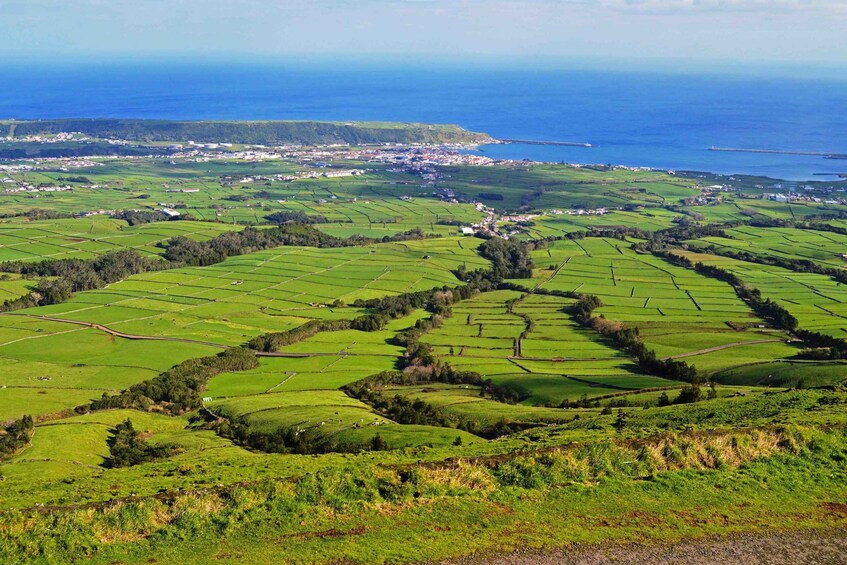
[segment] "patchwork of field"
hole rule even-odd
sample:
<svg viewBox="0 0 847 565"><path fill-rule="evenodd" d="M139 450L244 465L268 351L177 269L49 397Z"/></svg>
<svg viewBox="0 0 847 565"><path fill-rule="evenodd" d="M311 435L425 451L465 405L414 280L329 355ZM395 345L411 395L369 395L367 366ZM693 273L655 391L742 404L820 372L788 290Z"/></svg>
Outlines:
<svg viewBox="0 0 847 565"><path fill-rule="evenodd" d="M236 226L219 223L187 221L160 222L131 226L124 221L101 216L95 217L33 221L17 218L0 221L0 261L38 261L48 259L88 259L107 252L132 248L145 255L159 255L165 250L157 245L177 236L182 236L201 241L210 239L222 233L242 228Z"/></svg>
<svg viewBox="0 0 847 565"><path fill-rule="evenodd" d="M429 426L400 425L374 412L369 406L339 390L343 386L377 373L394 369L403 349L388 342L396 333L411 326L426 313L421 311L407 317L390 322L384 330L373 332L352 331L325 332L281 350L285 353L322 353L318 356L302 358L263 358L259 368L250 371L220 374L211 380L207 389L205 405L213 413L246 423L253 432L272 433L282 429L308 434L322 444L331 444L339 447L364 445L377 434L395 448L422 444L449 445L458 435L471 442L476 438L463 432Z"/></svg>
<svg viewBox="0 0 847 565"><path fill-rule="evenodd" d="M530 239L539 239L558 236L569 233L594 229L635 228L650 231L655 231L672 227L674 220L681 216L677 213L661 208L646 208L642 211L634 212L619 210L611 210L604 214L547 214L534 217L529 221L534 225L524 227L524 237Z"/></svg>
<svg viewBox="0 0 847 565"><path fill-rule="evenodd" d="M339 299L343 302L459 284L451 270L465 264L469 268L483 267L488 263L474 252L479 239L432 239L419 241L337 249L286 247L234 258L215 266L145 273L98 290L79 293L65 303L0 315L0 360L11 370L0 373L0 420L27 414L44 415L83 404L106 393L115 393L137 382L147 379L184 360L214 354L223 346L240 345L257 334L294 328L311 319L348 319L363 313L357 308L330 305ZM291 367L269 378L282 380L294 372L300 374L284 390L308 388L313 376L331 377L332 389L393 366L400 349L385 342L394 335L393 324L382 332L342 332L322 334L288 348L293 352L320 356L283 361ZM315 364L313 371L298 369L298 364Z"/></svg>
<svg viewBox="0 0 847 565"><path fill-rule="evenodd" d="M411 198L401 199L387 194L383 197L376 196L370 199L351 201L330 201L322 203L309 200L288 200L276 203L275 208L279 207L283 211L304 213L311 216L323 216L329 222L315 225L320 230L338 237L348 237L354 235L360 235L377 238L417 228L429 233L436 233L444 235L456 235L459 230L457 223L467 226L479 223L483 216L474 206L467 204L450 203L430 198Z"/></svg>
<svg viewBox="0 0 847 565"><path fill-rule="evenodd" d="M545 404L558 406L564 400L574 400L584 395L589 397L650 387L672 386L677 383L639 373L632 360L591 331L580 327L562 309L573 301L552 296L528 295L512 291L496 291L482 294L453 306L453 316L445 321L442 327L423 336L422 341L431 344L435 353L444 361L457 368L479 372L496 383L517 389L527 396L526 404Z"/></svg>
<svg viewBox="0 0 847 565"><path fill-rule="evenodd" d="M645 343L661 357L680 357L707 373L756 359L762 360L789 357L797 353L797 347L785 343L789 337L782 332L771 330L736 294L728 284L708 278L650 255L634 253L627 241L601 238L587 238L571 241L558 241L533 252L537 266L550 265L537 271L538 288L575 292L599 296L604 305L596 313L638 328Z"/></svg>
<svg viewBox="0 0 847 565"><path fill-rule="evenodd" d="M835 281L829 276L810 273L799 273L778 267L746 262L715 255L683 251L678 252L695 262L718 266L733 273L746 283L760 290L763 296L779 303L798 319L801 328L820 332L840 338L847 338L847 287Z"/></svg>
<svg viewBox="0 0 847 565"><path fill-rule="evenodd" d="M153 342L118 339L99 331L79 326L33 319L27 316L7 315L0 316L0 363L4 367L0 374L0 422L27 414L35 416L49 414L80 405L100 397L103 393L114 394L137 382L154 377L163 371L184 360L216 353L219 349L199 344L159 341Z"/></svg>
<svg viewBox="0 0 847 565"><path fill-rule="evenodd" d="M459 166L441 167L447 178L443 184L457 193L499 209L515 210L526 204L533 209L574 209L611 208L633 204L650 204L654 205L675 204L685 198L699 194L696 182L653 171L638 171L600 167L578 167L547 164L517 164L509 166L489 167Z"/></svg>
<svg viewBox="0 0 847 565"><path fill-rule="evenodd" d="M237 346L259 334L290 329L313 319L349 319L362 313L359 309L333 305L338 301L349 304L358 299L367 299L460 283L451 271L464 264L470 270L489 264L475 253L479 239L438 238L425 240L357 247L327 249L284 247L231 258L220 264L139 274L105 288L78 294L65 303L22 311L26 314L104 325L113 330L132 335L170 337Z"/></svg>
<svg viewBox="0 0 847 565"><path fill-rule="evenodd" d="M482 216L472 205L446 202L432 198L432 187L421 185L420 178L408 174L388 171L384 165L368 163L366 173L352 177L301 179L294 181L281 181L276 178L311 171L323 171L286 160L251 162L221 159L198 163L188 159L145 159L128 161L124 159L96 159L98 166L77 169L73 177L59 169L11 174L14 180L36 186L41 184L71 186L72 191L42 193L36 201L31 193L0 193L0 212L23 213L33 208L45 208L68 215L88 210L161 209L165 204L197 219L233 223L266 223L265 215L280 211L296 211L325 217L329 222L318 226L328 233L343 237L356 234L372 237L391 235L416 227L432 233L457 234L458 227L438 222L460 222L468 225L478 222ZM362 171L362 163L339 163ZM70 182L69 179L86 179L86 182Z"/></svg>
<svg viewBox="0 0 847 565"><path fill-rule="evenodd" d="M711 223L736 222L746 222L752 217L757 215L780 220L799 220L824 215L837 215L845 211L845 206L812 201L804 202L781 203L760 198L738 197L731 193L723 198L723 203L700 206L691 206L687 212L701 216L703 221ZM761 189L752 189L748 188L743 191L747 194L761 192Z"/></svg>
<svg viewBox="0 0 847 565"><path fill-rule="evenodd" d="M810 260L829 267L841 268L846 265L843 256L847 251L847 236L836 233L794 228L762 228L743 226L725 231L732 238L707 237L689 243L693 249L701 249L705 246L714 246L719 254L723 250L743 252L789 259L799 259Z"/></svg>

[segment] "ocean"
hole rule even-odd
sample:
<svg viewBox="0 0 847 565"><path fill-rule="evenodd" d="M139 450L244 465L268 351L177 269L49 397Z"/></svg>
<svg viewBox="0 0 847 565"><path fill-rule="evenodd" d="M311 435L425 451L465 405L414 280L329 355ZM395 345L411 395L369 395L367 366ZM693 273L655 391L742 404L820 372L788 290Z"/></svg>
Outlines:
<svg viewBox="0 0 847 565"><path fill-rule="evenodd" d="M502 69L478 66L415 66L323 63L190 64L127 63L0 66L5 87L0 89L0 118L121 117L172 119L287 119L407 121L456 124L500 138L580 142L593 144L591 148L517 144L485 146L479 150L492 157L583 163L601 163L735 174L753 174L798 181L834 179L834 173L847 173L847 160L831 160L816 156L708 151L711 146L815 152L847 153L847 81L843 78L794 78L772 74L721 74L697 72Z"/></svg>

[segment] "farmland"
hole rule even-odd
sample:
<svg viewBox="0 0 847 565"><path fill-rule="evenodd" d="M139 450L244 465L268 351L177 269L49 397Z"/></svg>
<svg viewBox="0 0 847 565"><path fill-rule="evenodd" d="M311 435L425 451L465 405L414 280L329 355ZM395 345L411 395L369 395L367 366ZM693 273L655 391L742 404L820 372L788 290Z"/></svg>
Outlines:
<svg viewBox="0 0 847 565"><path fill-rule="evenodd" d="M0 261L39 261L47 259L91 258L100 254L122 249L134 249L145 255L159 255L163 250L157 245L177 236L183 236L202 241L239 228L229 225L204 222L160 222L129 227L126 221L98 216L90 218L76 218L49 220L34 222L28 219L14 218L0 222Z"/></svg>
<svg viewBox="0 0 847 565"><path fill-rule="evenodd" d="M806 201L777 202L761 198L768 180L672 174L657 171L488 160L438 147L255 147L237 143L222 150L172 150L173 155L8 160L0 196L0 422L0 511L0 557L6 562L288 561L421 562L532 548L551 550L575 543L670 542L758 529L842 529L847 382L847 298L840 275L847 246L843 205L822 202L829 188L815 182ZM139 150L159 151L167 143L137 141ZM706 185L721 184L720 200L711 201Z"/></svg>
<svg viewBox="0 0 847 565"><path fill-rule="evenodd" d="M772 256L792 260L807 260L817 262L824 266L836 268L844 268L845 260L842 256L847 245L847 236L837 233L818 231L811 229L781 228L760 228L744 226L725 231L729 237L706 237L694 243L695 248L712 246L719 254L723 250L731 252L747 252L756 255Z"/></svg>
<svg viewBox="0 0 847 565"><path fill-rule="evenodd" d="M742 355L746 362L756 359L772 360L793 356L797 348L785 343L789 338L783 333L775 332L740 299L729 285L713 280L650 255L634 253L625 242L609 239L593 238L582 240L555 242L546 248L535 251L536 263L542 265L549 263L552 268L542 269L537 273L539 288L587 293L598 296L604 304L597 311L607 318L638 327L644 342L656 351L659 356L683 358L708 373L737 363ZM721 348L733 349L732 355L723 354Z"/></svg>
<svg viewBox="0 0 847 565"><path fill-rule="evenodd" d="M563 310L569 301L541 295L526 296L514 291L498 291L482 294L455 307L453 315L441 328L430 333L424 338L444 360L454 366L472 368L498 383L512 387L527 395L526 403L558 406L565 400L574 400L583 395L594 396L651 387L672 387L678 383L639 374L630 359L590 331L579 327Z"/></svg>
<svg viewBox="0 0 847 565"><path fill-rule="evenodd" d="M799 321L802 327L840 337L847 336L842 327L845 313L842 305L847 298L844 286L827 276L813 273L799 273L778 267L747 262L714 255L706 255L689 252L687 254L691 259L724 268L736 274L751 285L762 290L764 295L784 305Z"/></svg>
<svg viewBox="0 0 847 565"><path fill-rule="evenodd" d="M438 223L448 221L474 223L482 217L472 206L424 198L431 195L432 187L422 187L419 180L409 174L387 171L384 165L368 164L362 175L336 178L323 177L320 170L284 161L247 162L229 159L199 163L189 159L175 160L152 159L139 162L116 159L103 159L95 162L96 166L80 168L77 177L61 170L61 164L46 163L33 170L11 175L17 186L66 186L72 190L57 192L0 192L0 213L23 214L35 208L47 208L56 213L73 214L82 211L118 210L127 209L149 211L169 206L178 210L182 215L200 220L213 220L225 223L266 223L265 216L278 211L299 212L326 217L326 230L336 235L353 233L371 236L392 234L415 227L443 234L456 233L456 227ZM318 177L287 180L301 173L315 173Z"/></svg>

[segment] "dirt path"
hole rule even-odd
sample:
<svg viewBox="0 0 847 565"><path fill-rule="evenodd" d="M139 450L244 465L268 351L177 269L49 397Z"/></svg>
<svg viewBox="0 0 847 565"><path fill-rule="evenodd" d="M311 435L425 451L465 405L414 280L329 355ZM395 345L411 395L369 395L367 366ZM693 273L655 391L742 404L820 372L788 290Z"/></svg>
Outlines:
<svg viewBox="0 0 847 565"><path fill-rule="evenodd" d="M102 331L112 336L132 340L142 340L165 341L189 343L204 345L224 349L230 348L229 346L217 343L199 340L161 336L148 336L123 333L100 324L45 316L41 316L25 314L25 316L41 320L78 325Z"/></svg>
<svg viewBox="0 0 847 565"><path fill-rule="evenodd" d="M744 341L721 345L696 351L688 352L671 356L664 359L679 359L713 352L722 350L741 346L768 343L782 342L784 339L766 339L764 340Z"/></svg>
<svg viewBox="0 0 847 565"><path fill-rule="evenodd" d="M25 314L13 314L41 320L75 325L102 331L112 336L132 340L145 340L179 342L203 345L224 349L228 349L233 346L213 342L184 338L130 334L118 331L101 324L54 317ZM262 357L298 358L319 357L348 356L388 357L397 358L397 354L372 352L368 353L359 353L343 351L327 352L306 352L302 353L282 352L263 352L257 351L256 356ZM617 358L559 358L521 357L507 356L518 360L563 362L612 360ZM468 355L468 357L483 359L501 359L503 356Z"/></svg>
<svg viewBox="0 0 847 565"><path fill-rule="evenodd" d="M648 546L614 544L576 547L572 549L547 552L519 552L498 556L475 557L456 561L444 562L451 565L489 564L494 565L549 565L565 563L572 565L593 565L608 564L633 565L656 564L693 565L725 565L739 563L747 565L778 565L787 564L832 565L847 563L847 530L784 532L764 534L744 534L728 537L684 541L679 543Z"/></svg>
<svg viewBox="0 0 847 565"><path fill-rule="evenodd" d="M313 352L301 353L279 352L262 352L256 351L256 357L281 357L294 358L317 357L343 357L348 356L387 357L396 358L400 355L385 353L358 353L341 351L333 352Z"/></svg>
<svg viewBox="0 0 847 565"><path fill-rule="evenodd" d="M226 350L233 346L207 341L173 337L129 334L115 330L101 324L80 321L53 317L22 314L24 316L47 321L77 325L101 331L116 337L132 340L144 340L178 342L189 343L210 346ZM256 356L262 357L304 358L309 357L336 356L355 356L359 355L389 357L397 357L397 355L384 353L364 353L360 354L347 352L313 352L301 353L279 352L257 352Z"/></svg>

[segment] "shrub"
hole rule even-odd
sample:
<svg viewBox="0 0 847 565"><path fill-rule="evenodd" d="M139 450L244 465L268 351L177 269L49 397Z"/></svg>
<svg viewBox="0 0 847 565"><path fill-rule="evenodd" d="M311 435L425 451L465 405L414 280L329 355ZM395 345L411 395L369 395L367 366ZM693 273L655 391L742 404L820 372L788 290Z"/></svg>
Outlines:
<svg viewBox="0 0 847 565"><path fill-rule="evenodd" d="M131 466L161 458L166 457L173 452L172 448L165 446L151 446L142 438L140 432L135 429L130 419L126 419L110 430L110 437L106 440L110 450L110 457L104 461L104 466L112 468Z"/></svg>

